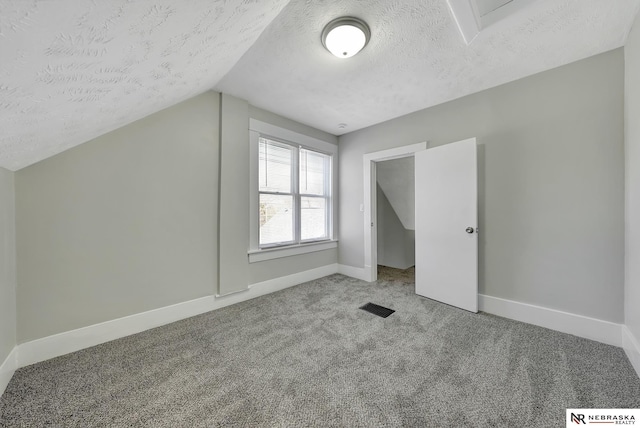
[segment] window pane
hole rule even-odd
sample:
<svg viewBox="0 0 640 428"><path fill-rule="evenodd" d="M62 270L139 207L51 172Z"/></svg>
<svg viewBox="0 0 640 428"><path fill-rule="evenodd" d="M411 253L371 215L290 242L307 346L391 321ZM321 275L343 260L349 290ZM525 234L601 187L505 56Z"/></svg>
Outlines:
<svg viewBox="0 0 640 428"><path fill-rule="evenodd" d="M328 193L325 187L325 173L328 174L330 157L324 154L304 149L300 149L300 193L304 194L325 195Z"/></svg>
<svg viewBox="0 0 640 428"><path fill-rule="evenodd" d="M301 240L328 238L327 227L327 206L325 198L311 197L301 197Z"/></svg>
<svg viewBox="0 0 640 428"><path fill-rule="evenodd" d="M291 184L292 162L294 148L275 144L264 138L259 138L259 190L273 192L291 193Z"/></svg>
<svg viewBox="0 0 640 428"><path fill-rule="evenodd" d="M264 245L292 241L294 240L293 215L293 196L287 195L280 195L260 194L260 228L259 233L260 241L260 245Z"/></svg>

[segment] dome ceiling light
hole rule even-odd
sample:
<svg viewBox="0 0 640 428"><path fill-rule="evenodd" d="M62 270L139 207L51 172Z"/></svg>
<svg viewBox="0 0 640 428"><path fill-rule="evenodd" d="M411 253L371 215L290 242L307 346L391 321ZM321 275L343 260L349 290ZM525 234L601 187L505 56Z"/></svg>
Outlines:
<svg viewBox="0 0 640 428"><path fill-rule="evenodd" d="M370 38L370 30L367 24L363 21L357 18L351 17L340 17L329 22L322 31L322 43L325 48L334 55L339 58L348 58L353 56L365 47Z"/></svg>

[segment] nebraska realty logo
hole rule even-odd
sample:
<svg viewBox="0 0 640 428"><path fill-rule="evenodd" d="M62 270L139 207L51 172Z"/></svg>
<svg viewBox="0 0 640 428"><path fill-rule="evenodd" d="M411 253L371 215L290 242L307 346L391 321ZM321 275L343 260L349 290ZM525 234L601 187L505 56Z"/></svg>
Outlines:
<svg viewBox="0 0 640 428"><path fill-rule="evenodd" d="M595 424L602 425L628 425L635 426L640 419L640 409L566 409L566 427L572 427ZM637 424L640 428L640 423Z"/></svg>

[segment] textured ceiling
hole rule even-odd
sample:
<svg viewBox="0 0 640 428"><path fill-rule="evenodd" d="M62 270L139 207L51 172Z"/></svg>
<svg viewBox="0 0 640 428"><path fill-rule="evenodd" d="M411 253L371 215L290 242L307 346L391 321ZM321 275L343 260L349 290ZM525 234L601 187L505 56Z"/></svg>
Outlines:
<svg viewBox="0 0 640 428"><path fill-rule="evenodd" d="M0 0L0 166L14 171L212 88L230 69L286 4L288 0L134 0Z"/></svg>
<svg viewBox="0 0 640 428"><path fill-rule="evenodd" d="M511 0L519 8L507 16L492 11L482 18L490 23L467 47L444 0L0 0L0 166L15 171L212 88L246 99L254 105L338 135L621 46L640 5L640 0ZM323 26L335 17L349 14L366 19L372 31L371 42L360 54L346 61L332 57L319 43Z"/></svg>
<svg viewBox="0 0 640 428"><path fill-rule="evenodd" d="M513 12L483 29L469 46L465 44L445 0L292 0L269 26L254 45L216 87L220 90L247 100L252 104L337 135L356 130L380 122L622 46L640 5L640 0L518 0ZM347 60L335 58L321 47L320 36L323 26L332 19L345 14L363 18L371 28L371 42L361 53Z"/></svg>

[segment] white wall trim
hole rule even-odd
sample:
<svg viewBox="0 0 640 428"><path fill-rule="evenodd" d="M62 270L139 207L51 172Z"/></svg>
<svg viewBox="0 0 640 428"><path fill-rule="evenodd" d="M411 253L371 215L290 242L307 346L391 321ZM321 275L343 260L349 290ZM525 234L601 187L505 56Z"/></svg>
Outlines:
<svg viewBox="0 0 640 428"><path fill-rule="evenodd" d="M297 285L333 274L337 273L338 264L331 264L282 277L251 284L248 289L238 292L220 297L216 297L216 302L212 310L220 308L275 292Z"/></svg>
<svg viewBox="0 0 640 428"><path fill-rule="evenodd" d="M479 33L481 29L481 21L476 3L475 1L463 0L447 0L449 7L460 32L465 43L468 45L472 42Z"/></svg>
<svg viewBox="0 0 640 428"><path fill-rule="evenodd" d="M0 366L0 396L2 396L12 377L16 369L18 368L17 361L18 348L15 346Z"/></svg>
<svg viewBox="0 0 640 428"><path fill-rule="evenodd" d="M376 189L376 162L401 158L403 157L412 156L417 152L427 149L427 142L423 142L370 153L363 154L363 173L364 183L363 187L364 227L364 270L365 276L357 278L370 282L377 280L377 228L376 205L377 190Z"/></svg>
<svg viewBox="0 0 640 428"><path fill-rule="evenodd" d="M3 393L16 369L42 361L177 321L291 287L336 273L367 281L365 269L336 263L278 278L252 284L247 290L221 297L208 296L62 333L24 343L15 347L0 366L0 395ZM636 371L640 375L640 346L638 341L624 325L542 307L479 294L479 309L482 311L616 346L622 346Z"/></svg>
<svg viewBox="0 0 640 428"><path fill-rule="evenodd" d="M212 295L148 311L80 328L20 344L18 348L18 365L22 367L93 346L187 318L212 310L215 304L215 299Z"/></svg>
<svg viewBox="0 0 640 428"><path fill-rule="evenodd" d="M337 145L324 140L322 140L275 125L250 118L249 121L249 130L262 134L268 135L276 138L280 138L290 142L301 144L316 149L334 154L337 153Z"/></svg>
<svg viewBox="0 0 640 428"><path fill-rule="evenodd" d="M479 294L479 310L507 318L539 326L620 347L622 343L622 329L623 325L575 314L533 305L495 297Z"/></svg>
<svg viewBox="0 0 640 428"><path fill-rule="evenodd" d="M631 332L625 324L622 328L622 346L626 354L639 377L640 377L640 342Z"/></svg>
<svg viewBox="0 0 640 428"><path fill-rule="evenodd" d="M269 260L269 258L264 258L260 260L260 256L255 257L250 254L260 252L259 241L259 200L258 177L259 167L258 162L259 140L260 136L270 137L296 146L300 145L323 152L331 156L330 187L330 218L328 219L330 234L329 239L337 241L337 228L333 226L337 223L338 213L338 205L337 201L338 187L338 145L302 134L281 127L250 118L249 123L249 166L250 199L249 212L250 216L249 229L249 243L250 263L255 261Z"/></svg>
<svg viewBox="0 0 640 428"><path fill-rule="evenodd" d="M358 279L369 282L367 274L365 268L359 268L351 266L339 264L337 272L343 275Z"/></svg>
<svg viewBox="0 0 640 428"><path fill-rule="evenodd" d="M389 149L373 152L367 153L363 155L364 161L370 161L377 162L396 159L412 155L416 152L428 149L427 148L427 141L419 143L404 146L396 147Z"/></svg>
<svg viewBox="0 0 640 428"><path fill-rule="evenodd" d="M308 253L321 251L329 249L337 248L338 244L338 240L320 241L319 242L307 243L283 247L268 248L257 250L248 251L249 263L258 262Z"/></svg>
<svg viewBox="0 0 640 428"><path fill-rule="evenodd" d="M334 274L338 272L338 263L324 266L293 274L253 284L249 286L249 291L253 296L249 298L257 297L284 289L310 281Z"/></svg>
<svg viewBox="0 0 640 428"><path fill-rule="evenodd" d="M14 350L13 360L8 358L2 366L3 370L0 379L0 387L5 377L5 365L8 364L7 372L12 374L15 369L63 355L160 326L204 313L310 281L339 272L337 263L250 285L248 289L224 296L208 296L104 322L31 341L18 345Z"/></svg>

